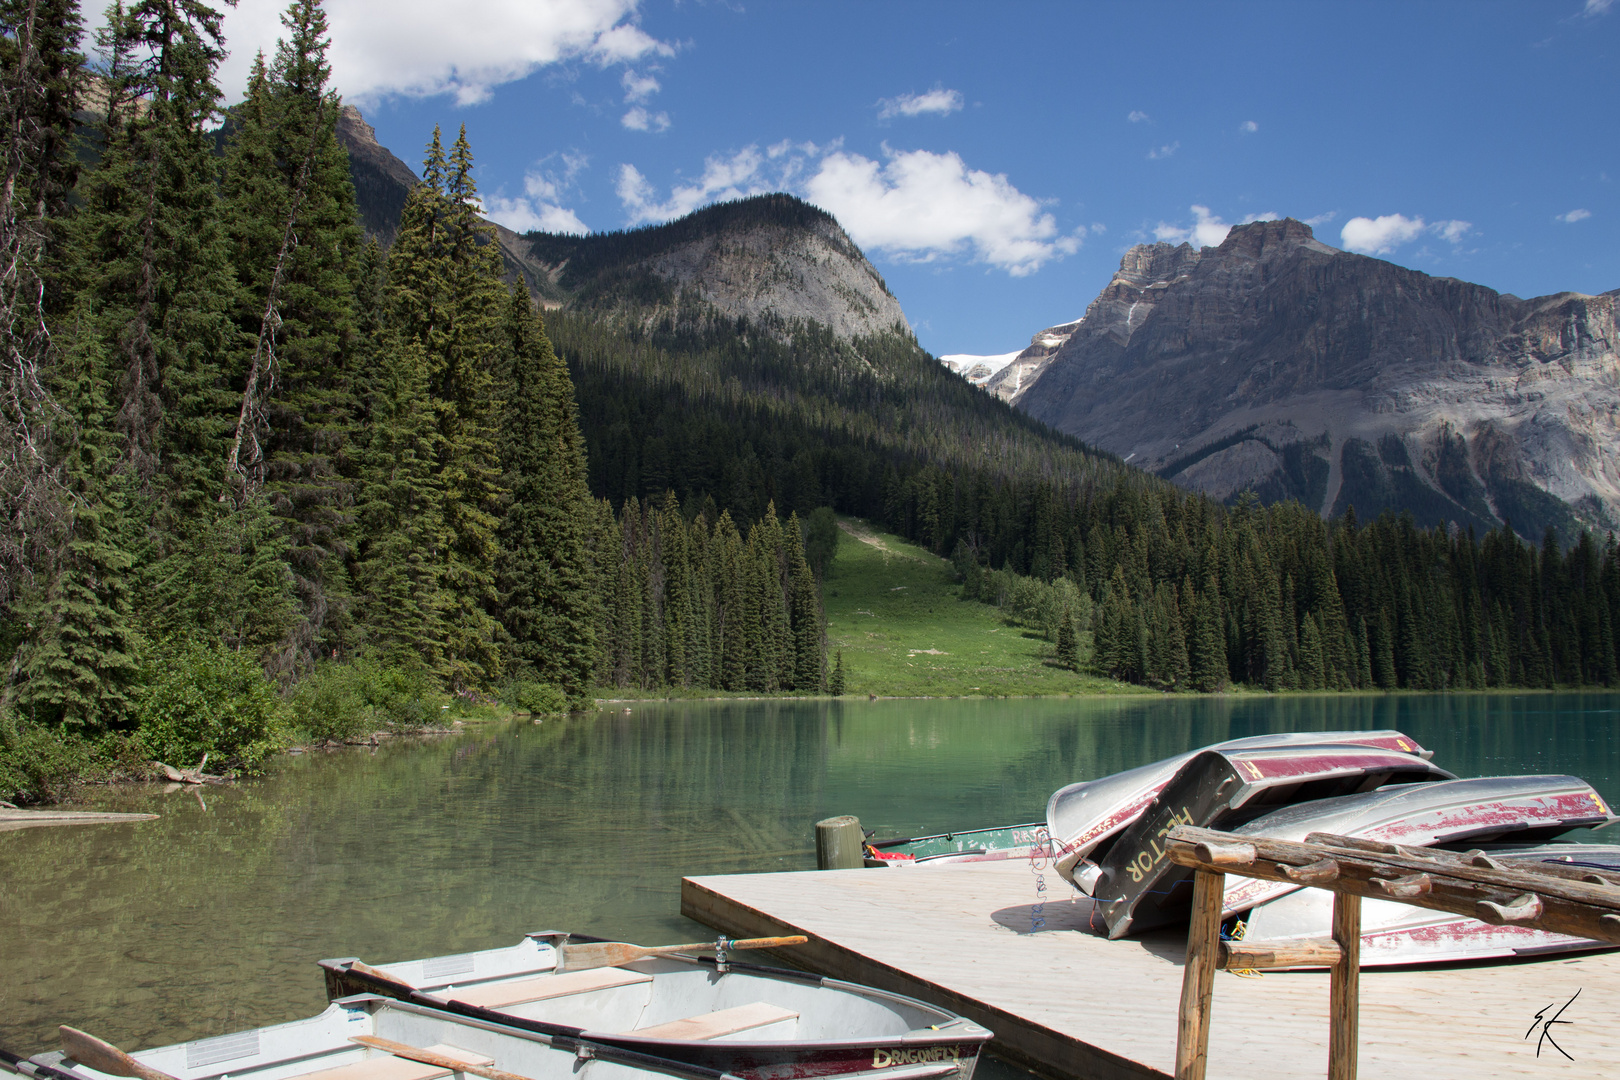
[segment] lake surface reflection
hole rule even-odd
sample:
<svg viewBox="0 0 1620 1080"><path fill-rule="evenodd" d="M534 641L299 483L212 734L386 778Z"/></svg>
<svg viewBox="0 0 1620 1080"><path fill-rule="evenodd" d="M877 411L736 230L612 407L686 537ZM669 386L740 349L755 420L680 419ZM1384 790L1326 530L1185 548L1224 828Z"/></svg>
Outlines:
<svg viewBox="0 0 1620 1080"><path fill-rule="evenodd" d="M1037 820L1054 789L1220 740L1275 731L1400 728L1434 750L1436 762L1461 775L1574 772L1620 804L1620 694L1435 696L645 704L564 719L480 727L448 739L287 758L271 775L232 787L164 792L155 787L98 794L95 808L159 812L161 820L134 825L36 829L0 834L0 1044L29 1053L55 1046L55 1025L66 1022L133 1049L312 1015L325 1004L316 958L353 955L380 962L512 944L523 932L558 927L652 944L700 939L713 933L678 915L681 875L813 868L813 821L850 812L884 836Z"/></svg>

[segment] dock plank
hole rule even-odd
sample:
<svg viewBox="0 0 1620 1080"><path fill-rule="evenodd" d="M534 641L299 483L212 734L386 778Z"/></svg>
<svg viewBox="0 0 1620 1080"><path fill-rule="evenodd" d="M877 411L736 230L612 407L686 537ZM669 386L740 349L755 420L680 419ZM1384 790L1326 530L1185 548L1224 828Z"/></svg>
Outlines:
<svg viewBox="0 0 1620 1080"><path fill-rule="evenodd" d="M908 994L952 1008L996 1031L996 1052L1047 1076L1107 1079L1173 1076L1185 935L1177 929L1114 942L1092 929L1092 905L1048 869L1044 926L1031 933L1037 880L1026 862L1004 862L921 869L876 869L693 877L682 880L682 913L737 937L804 933L811 941L790 951L795 963L821 973ZM1620 952L1425 969L1365 970L1360 979L1360 1077L1605 1077L1620 1057ZM1323 1077L1328 1070L1328 972L1269 972L1258 978L1216 972L1209 1049L1209 1078ZM1526 1035L1540 1009L1550 1016L1579 989L1580 994L1551 1033L1573 1062Z"/></svg>

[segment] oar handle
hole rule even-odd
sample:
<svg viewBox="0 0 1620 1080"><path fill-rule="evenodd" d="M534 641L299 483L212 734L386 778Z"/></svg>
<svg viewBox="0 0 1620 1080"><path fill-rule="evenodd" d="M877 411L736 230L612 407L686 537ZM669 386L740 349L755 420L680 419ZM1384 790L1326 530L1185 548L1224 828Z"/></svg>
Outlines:
<svg viewBox="0 0 1620 1080"><path fill-rule="evenodd" d="M68 1057L97 1071L142 1080L177 1080L168 1074L145 1065L111 1044L77 1029L65 1025L58 1027L63 1048Z"/></svg>
<svg viewBox="0 0 1620 1080"><path fill-rule="evenodd" d="M486 1066L464 1061L428 1050L372 1036L351 1036L350 1041L383 1051L397 1057L459 1072L475 1075L491 1080L532 1080L527 1077Z"/></svg>
<svg viewBox="0 0 1620 1080"><path fill-rule="evenodd" d="M406 982L377 968L373 967L358 960L354 960L348 964L348 971L359 974L369 981L382 984L394 993L402 993L407 999L418 992L417 988Z"/></svg>
<svg viewBox="0 0 1620 1080"><path fill-rule="evenodd" d="M715 949L717 945L728 951L733 950L771 948L808 943L808 937L800 935L743 939L728 939L722 938L718 941L703 942L657 947L648 950L648 954L659 954L709 949Z"/></svg>

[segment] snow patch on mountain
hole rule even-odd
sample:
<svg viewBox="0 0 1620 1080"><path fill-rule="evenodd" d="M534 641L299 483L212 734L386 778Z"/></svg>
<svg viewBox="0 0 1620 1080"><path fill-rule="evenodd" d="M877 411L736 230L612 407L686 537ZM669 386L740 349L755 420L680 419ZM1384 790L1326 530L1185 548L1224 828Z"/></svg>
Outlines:
<svg viewBox="0 0 1620 1080"><path fill-rule="evenodd" d="M938 357L939 361L949 369L963 377L975 385L982 386L1021 354L1022 349L1002 354L992 355L952 354Z"/></svg>

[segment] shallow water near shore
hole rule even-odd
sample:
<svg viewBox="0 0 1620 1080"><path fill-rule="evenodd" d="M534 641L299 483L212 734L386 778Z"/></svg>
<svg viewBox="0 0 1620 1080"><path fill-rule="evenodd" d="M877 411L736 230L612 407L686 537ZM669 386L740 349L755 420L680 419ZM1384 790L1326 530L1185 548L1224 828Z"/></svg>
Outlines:
<svg viewBox="0 0 1620 1080"><path fill-rule="evenodd" d="M377 962L511 945L527 930L565 929L651 944L704 939L714 933L678 914L681 875L813 869L813 822L847 812L884 837L1039 820L1054 789L1224 739L1276 731L1399 728L1435 751L1435 762L1463 776L1569 772L1589 780L1612 805L1620 802L1620 694L1579 694L738 702L645 703L560 719L482 726L450 738L284 758L267 776L226 787L99 791L85 808L157 812L161 819L137 824L40 828L0 834L0 1045L27 1053L54 1047L56 1024L79 1026L130 1050L309 1016L325 1005L318 958L354 955Z"/></svg>

